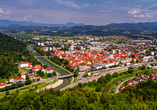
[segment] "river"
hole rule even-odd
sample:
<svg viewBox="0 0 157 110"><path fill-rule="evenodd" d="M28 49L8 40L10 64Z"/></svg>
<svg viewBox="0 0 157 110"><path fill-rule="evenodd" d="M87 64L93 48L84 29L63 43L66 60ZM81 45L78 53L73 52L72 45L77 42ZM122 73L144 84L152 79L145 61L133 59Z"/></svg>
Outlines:
<svg viewBox="0 0 157 110"><path fill-rule="evenodd" d="M33 44L30 44L30 47L27 49L33 54L35 55L33 56L37 56L38 59L44 64L51 68L52 68L60 73L62 74L60 75L66 75L70 74L66 71L54 65L42 57L38 57L38 56L42 56L34 52L33 51ZM55 90L59 90L63 88L69 84L70 83L70 79L67 78L63 80L65 81L59 86L55 88Z"/></svg>

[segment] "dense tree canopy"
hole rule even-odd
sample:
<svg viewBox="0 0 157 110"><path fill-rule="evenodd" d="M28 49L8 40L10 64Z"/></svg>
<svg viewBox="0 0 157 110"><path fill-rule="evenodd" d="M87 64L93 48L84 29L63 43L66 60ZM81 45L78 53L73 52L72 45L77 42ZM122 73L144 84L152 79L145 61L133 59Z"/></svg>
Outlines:
<svg viewBox="0 0 157 110"><path fill-rule="evenodd" d="M21 94L9 94L9 95L5 97L0 99L1 104L0 102L1 109L17 109L15 110L22 109L28 109L35 110L44 109L46 108L47 110L52 109L57 110L55 109L64 110L89 110L87 109L94 110L113 110L126 109L131 110L138 109L144 109L155 110L157 106L156 98L157 96L157 83L154 82L150 80L151 81L149 81L145 83L141 83L137 86L130 86L126 88L120 93L116 95L102 93L100 92L99 91L100 86L98 85L96 90L99 92L97 92L93 90L89 91L79 87L79 86L74 88L62 91L56 91L52 89L41 92L31 91L33 90L23 93L25 94L19 95Z"/></svg>
<svg viewBox="0 0 157 110"><path fill-rule="evenodd" d="M6 78L4 77L9 78L9 76L13 75L11 74L17 73L19 72L18 65L19 62L24 61L32 62L34 64L40 64L40 62L38 62L35 58L34 60L34 55L30 54L29 50L27 49L27 45L24 43L13 38L6 35L4 35L0 33L0 77L4 78Z"/></svg>

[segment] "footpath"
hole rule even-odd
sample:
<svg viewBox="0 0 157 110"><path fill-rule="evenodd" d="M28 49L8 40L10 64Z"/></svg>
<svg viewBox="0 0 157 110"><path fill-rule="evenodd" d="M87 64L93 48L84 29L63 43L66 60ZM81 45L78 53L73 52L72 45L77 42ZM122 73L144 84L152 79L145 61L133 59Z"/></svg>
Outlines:
<svg viewBox="0 0 157 110"><path fill-rule="evenodd" d="M41 91L46 89L55 88L59 86L63 83L63 82L62 78L61 80L59 80L55 83L51 85L49 85L44 88L42 88ZM40 90L36 91L39 92Z"/></svg>

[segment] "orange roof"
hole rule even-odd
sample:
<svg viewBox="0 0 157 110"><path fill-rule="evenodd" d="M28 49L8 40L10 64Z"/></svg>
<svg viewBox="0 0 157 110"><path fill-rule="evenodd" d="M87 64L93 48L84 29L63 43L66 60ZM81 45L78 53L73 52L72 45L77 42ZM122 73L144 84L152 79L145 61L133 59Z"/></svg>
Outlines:
<svg viewBox="0 0 157 110"><path fill-rule="evenodd" d="M52 70L52 68L46 68L46 70Z"/></svg>
<svg viewBox="0 0 157 110"><path fill-rule="evenodd" d="M28 62L22 62L19 64L28 64Z"/></svg>
<svg viewBox="0 0 157 110"><path fill-rule="evenodd" d="M20 75L25 75L25 73L21 73Z"/></svg>

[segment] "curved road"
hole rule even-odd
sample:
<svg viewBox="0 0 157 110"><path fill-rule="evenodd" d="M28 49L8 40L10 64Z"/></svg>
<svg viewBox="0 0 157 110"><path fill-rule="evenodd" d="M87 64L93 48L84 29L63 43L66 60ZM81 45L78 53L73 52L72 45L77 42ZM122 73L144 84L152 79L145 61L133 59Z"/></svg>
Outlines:
<svg viewBox="0 0 157 110"><path fill-rule="evenodd" d="M119 93L119 89L121 85L122 85L127 81L131 79L128 79L124 81L117 86L116 90L116 94L118 94Z"/></svg>

